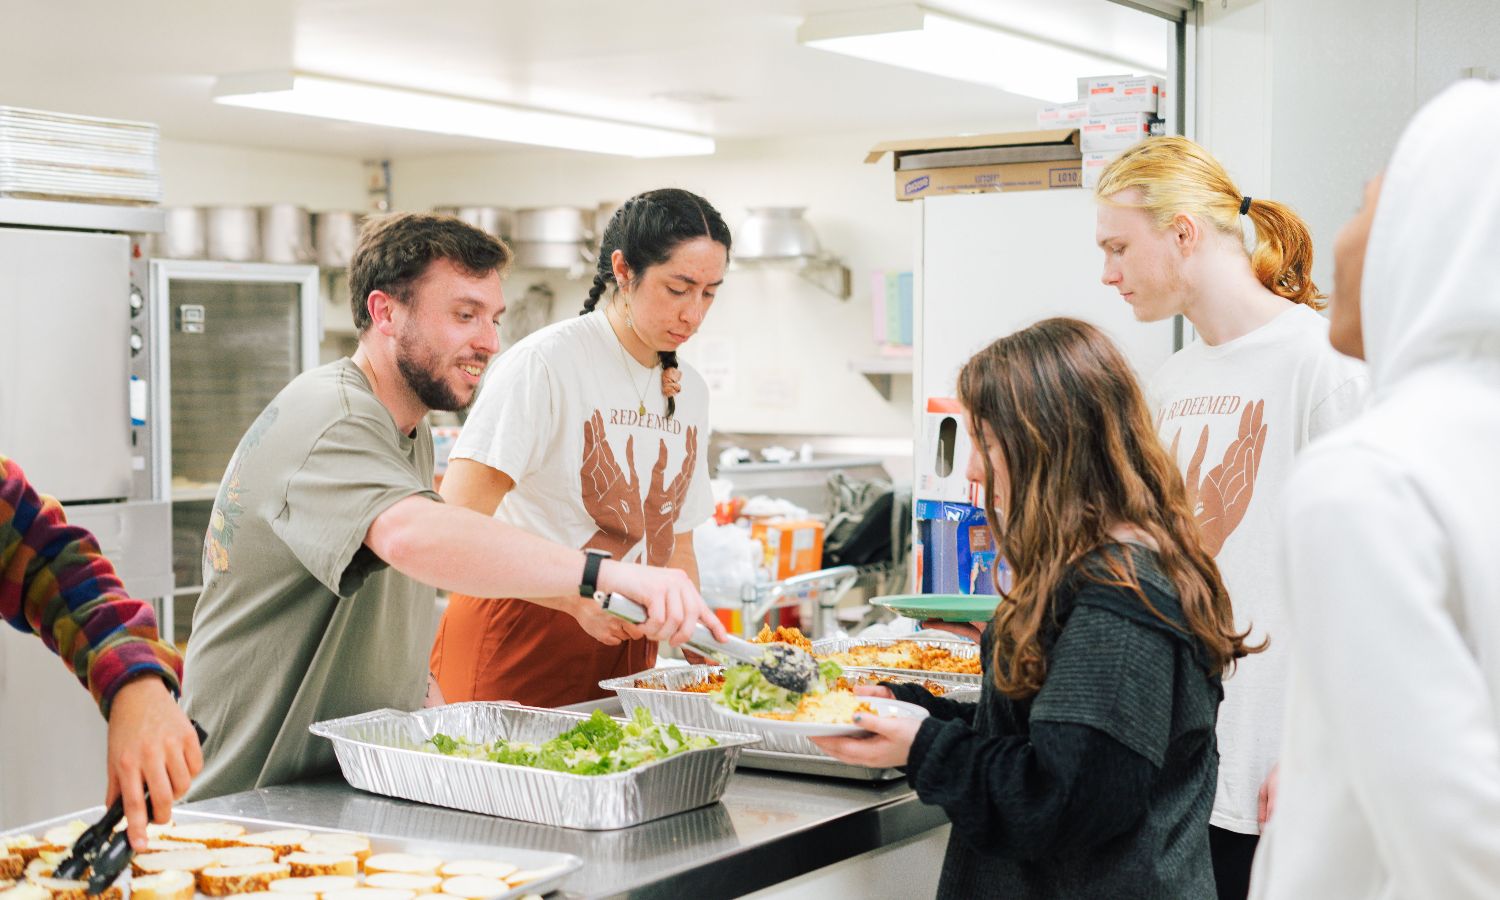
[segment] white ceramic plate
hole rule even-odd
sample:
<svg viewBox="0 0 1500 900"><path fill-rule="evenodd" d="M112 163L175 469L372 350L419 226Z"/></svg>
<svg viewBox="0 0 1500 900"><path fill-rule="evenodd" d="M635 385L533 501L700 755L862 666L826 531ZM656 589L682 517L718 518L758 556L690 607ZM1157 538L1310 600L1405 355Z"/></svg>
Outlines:
<svg viewBox="0 0 1500 900"><path fill-rule="evenodd" d="M835 724L812 722L789 721L739 713L713 702L712 707L717 714L729 719L755 726L755 730L772 733L792 734L808 737L833 736L855 736L870 733L865 729L852 724ZM930 715L925 708L909 703L888 698L866 697L865 699L881 717L920 719Z"/></svg>

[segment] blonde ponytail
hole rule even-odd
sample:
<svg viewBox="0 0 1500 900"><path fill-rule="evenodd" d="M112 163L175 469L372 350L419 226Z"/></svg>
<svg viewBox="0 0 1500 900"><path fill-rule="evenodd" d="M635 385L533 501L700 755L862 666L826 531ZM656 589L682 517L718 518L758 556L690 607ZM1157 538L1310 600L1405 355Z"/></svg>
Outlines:
<svg viewBox="0 0 1500 900"><path fill-rule="evenodd" d="M1275 201L1252 199L1246 213L1255 227L1256 244L1251 256L1252 268L1256 276L1268 289L1289 301L1320 309L1326 305L1311 276L1313 253L1311 234L1303 220L1286 205Z"/></svg>
<svg viewBox="0 0 1500 900"><path fill-rule="evenodd" d="M1140 190L1140 201L1128 204L1151 214L1158 228L1166 228L1178 214L1191 214L1223 233L1242 241L1239 218L1245 200L1220 163L1201 146L1182 136L1151 137L1125 151L1103 171L1094 193L1100 202L1118 203L1114 196L1132 188ZM1267 289L1289 301L1321 310L1323 297L1312 280L1313 246L1309 228L1291 208L1282 203L1254 198L1245 211L1255 228L1256 242L1249 259L1256 277Z"/></svg>

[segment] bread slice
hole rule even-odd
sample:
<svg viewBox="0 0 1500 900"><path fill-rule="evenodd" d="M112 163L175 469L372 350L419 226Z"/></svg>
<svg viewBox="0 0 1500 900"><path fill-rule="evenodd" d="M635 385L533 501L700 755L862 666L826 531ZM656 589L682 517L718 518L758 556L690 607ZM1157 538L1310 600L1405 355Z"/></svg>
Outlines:
<svg viewBox="0 0 1500 900"><path fill-rule="evenodd" d="M439 893L443 879L437 875L388 872L382 872L367 876L365 883L366 887L410 891L418 895Z"/></svg>
<svg viewBox="0 0 1500 900"><path fill-rule="evenodd" d="M147 848L144 852L149 853L194 850L205 850L209 848L203 843L171 840L163 838L148 838Z"/></svg>
<svg viewBox="0 0 1500 900"><path fill-rule="evenodd" d="M284 863L270 862L252 865L230 866L218 866L207 868L198 873L197 881L199 891L208 896L224 896L266 889L275 881L290 878L290 868Z"/></svg>
<svg viewBox="0 0 1500 900"><path fill-rule="evenodd" d="M463 875L444 879L442 887L442 893L449 896L480 900L508 893L513 887L501 879L478 875Z"/></svg>
<svg viewBox="0 0 1500 900"><path fill-rule="evenodd" d="M503 880L519 870L518 866L510 863L491 860L467 859L445 863L440 870L441 874L446 877L453 877L469 875L476 875Z"/></svg>
<svg viewBox="0 0 1500 900"><path fill-rule="evenodd" d="M414 900L415 895L409 891L361 887L348 890L329 892L321 895L321 900Z"/></svg>
<svg viewBox="0 0 1500 900"><path fill-rule="evenodd" d="M512 887L516 887L555 876L566 870L566 864L559 864L540 869L517 871L506 877L507 883Z"/></svg>
<svg viewBox="0 0 1500 900"><path fill-rule="evenodd" d="M383 853L370 856L364 862L364 869L367 874L375 874L381 872L397 872L411 874L434 874L443 863L440 858L401 853Z"/></svg>
<svg viewBox="0 0 1500 900"><path fill-rule="evenodd" d="M0 891L0 898L7 900L50 900L50 894L43 888L29 882L20 882Z"/></svg>
<svg viewBox="0 0 1500 900"><path fill-rule="evenodd" d="M300 851L289 853L280 860L290 865L293 878L298 878L329 875L344 876L352 876L357 874L359 870L358 860L351 855L318 854Z"/></svg>
<svg viewBox="0 0 1500 900"><path fill-rule="evenodd" d="M236 896L237 900L319 900L319 895L312 893L307 893L291 890L279 891L273 890L276 885L283 884L298 879L282 879L271 884L269 890L247 892Z"/></svg>
<svg viewBox="0 0 1500 900"><path fill-rule="evenodd" d="M194 875L190 872L179 870L169 870L159 874L132 878L130 886L132 900L191 900L195 893L196 883Z"/></svg>
<svg viewBox="0 0 1500 900"><path fill-rule="evenodd" d="M350 875L321 875L323 876L293 877L271 885L269 890L274 893L302 893L320 895L332 892L349 890L357 887L357 879Z"/></svg>
<svg viewBox="0 0 1500 900"><path fill-rule="evenodd" d="M142 854L134 857L132 861L132 871L137 875L151 875L173 870L195 872L217 865L218 862L213 851L205 850L184 850Z"/></svg>
<svg viewBox="0 0 1500 900"><path fill-rule="evenodd" d="M33 836L29 834L18 834L0 838L0 854L14 854L19 855L28 863L37 857L45 845Z"/></svg>
<svg viewBox="0 0 1500 900"><path fill-rule="evenodd" d="M162 831L161 837L172 840L202 843L210 848L234 846L247 830L241 825L219 822L192 822L173 826Z"/></svg>
<svg viewBox="0 0 1500 900"><path fill-rule="evenodd" d="M73 820L63 825L57 826L46 831L42 838L43 843L51 847L70 848L89 826L82 820Z"/></svg>
<svg viewBox="0 0 1500 900"><path fill-rule="evenodd" d="M338 855L353 855L362 865L372 854L369 838L359 834L340 832L315 833L300 844L300 849L310 853Z"/></svg>
<svg viewBox="0 0 1500 900"><path fill-rule="evenodd" d="M311 837L311 832L304 829L281 829L265 832L246 834L237 839L238 843L245 846L268 847L274 851L277 859L297 850L301 843Z"/></svg>
<svg viewBox="0 0 1500 900"><path fill-rule="evenodd" d="M0 850L0 878L11 882L22 877L25 871L26 861L19 853L6 854Z"/></svg>
<svg viewBox="0 0 1500 900"><path fill-rule="evenodd" d="M52 900L92 900L86 892L87 882L79 880L70 880L41 877L32 880L32 884L47 891ZM121 900L122 892L118 886L110 886L101 893L93 896L99 900Z"/></svg>
<svg viewBox="0 0 1500 900"><path fill-rule="evenodd" d="M274 850L269 847L230 846L209 850L215 860L215 865L219 867L232 867L254 865L276 861L276 855Z"/></svg>

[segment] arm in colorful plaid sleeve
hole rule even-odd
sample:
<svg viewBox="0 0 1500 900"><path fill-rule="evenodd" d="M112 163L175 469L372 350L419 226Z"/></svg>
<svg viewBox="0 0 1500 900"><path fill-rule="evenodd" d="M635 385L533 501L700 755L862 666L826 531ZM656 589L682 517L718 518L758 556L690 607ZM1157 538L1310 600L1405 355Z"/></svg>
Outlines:
<svg viewBox="0 0 1500 900"><path fill-rule="evenodd" d="M174 648L160 639L151 604L128 597L112 564L101 553L95 538L85 529L67 524L60 505L53 498L40 495L29 485L19 465L0 454L0 617L19 630L36 634L89 689L107 719L114 694L125 683L143 674L157 674L175 694L180 691L181 658Z"/></svg>

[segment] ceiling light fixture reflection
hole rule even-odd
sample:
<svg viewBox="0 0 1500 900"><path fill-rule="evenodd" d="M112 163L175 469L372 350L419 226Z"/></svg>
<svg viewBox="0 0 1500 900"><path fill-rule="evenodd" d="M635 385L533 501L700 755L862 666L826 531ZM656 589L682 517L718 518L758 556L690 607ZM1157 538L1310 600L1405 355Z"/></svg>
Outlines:
<svg viewBox="0 0 1500 900"><path fill-rule="evenodd" d="M1139 64L930 10L917 4L904 4L876 9L808 15L798 30L798 43L858 58L993 87L1013 93L1054 102L1065 102L1077 99L1077 78L1141 69Z"/></svg>
<svg viewBox="0 0 1500 900"><path fill-rule="evenodd" d="M387 127L633 157L669 157L713 154L716 142L710 137L651 127L313 75L281 72L219 77L213 97L216 103Z"/></svg>

